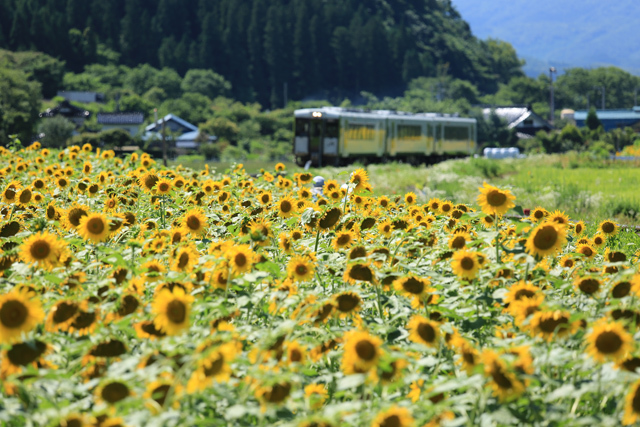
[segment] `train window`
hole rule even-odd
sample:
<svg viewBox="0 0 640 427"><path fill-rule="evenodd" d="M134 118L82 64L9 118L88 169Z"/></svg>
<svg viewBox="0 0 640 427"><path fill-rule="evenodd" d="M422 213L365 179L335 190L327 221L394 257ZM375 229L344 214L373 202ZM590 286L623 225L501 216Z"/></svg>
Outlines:
<svg viewBox="0 0 640 427"><path fill-rule="evenodd" d="M367 140L374 139L375 132L373 124L349 124L346 131L346 138L352 140Z"/></svg>
<svg viewBox="0 0 640 427"><path fill-rule="evenodd" d="M295 124L295 135L298 136L307 136L309 131L309 120L307 119L296 119Z"/></svg>
<svg viewBox="0 0 640 427"><path fill-rule="evenodd" d="M397 125L397 139L419 139L422 135L422 127L413 125Z"/></svg>
<svg viewBox="0 0 640 427"><path fill-rule="evenodd" d="M336 120L328 120L325 125L325 137L328 138L338 138L339 136L339 122Z"/></svg>
<svg viewBox="0 0 640 427"><path fill-rule="evenodd" d="M445 140L464 141L469 140L469 127L459 127L445 126L444 132L444 136Z"/></svg>

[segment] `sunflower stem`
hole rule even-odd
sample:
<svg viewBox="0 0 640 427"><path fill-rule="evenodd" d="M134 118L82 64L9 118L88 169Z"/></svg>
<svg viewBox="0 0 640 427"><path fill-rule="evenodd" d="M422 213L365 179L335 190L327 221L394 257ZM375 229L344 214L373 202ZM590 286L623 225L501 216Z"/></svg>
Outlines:
<svg viewBox="0 0 640 427"><path fill-rule="evenodd" d="M320 230L318 227L318 229L315 242L314 252L316 252L317 253L319 241L320 234Z"/></svg>
<svg viewBox="0 0 640 427"><path fill-rule="evenodd" d="M377 299L377 304L378 312L380 319L384 319L382 309L381 303L380 288L379 286L374 285L375 289L376 289Z"/></svg>
<svg viewBox="0 0 640 427"><path fill-rule="evenodd" d="M499 263L499 234L498 219L498 215L496 212L494 215L495 228L496 232L496 244L495 242L496 250L496 262Z"/></svg>

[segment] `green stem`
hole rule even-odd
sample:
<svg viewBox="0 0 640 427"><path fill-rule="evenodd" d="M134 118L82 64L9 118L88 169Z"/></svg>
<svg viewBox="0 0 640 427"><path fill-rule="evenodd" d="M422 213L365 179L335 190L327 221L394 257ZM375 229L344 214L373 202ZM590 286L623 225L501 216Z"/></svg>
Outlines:
<svg viewBox="0 0 640 427"><path fill-rule="evenodd" d="M315 242L314 252L316 252L317 254L319 240L320 234L320 230L318 227L318 229Z"/></svg>
<svg viewBox="0 0 640 427"><path fill-rule="evenodd" d="M494 215L495 226L496 232L496 240L495 244L496 248L496 262L499 263L499 235L498 220L498 216L496 212Z"/></svg>
<svg viewBox="0 0 640 427"><path fill-rule="evenodd" d="M377 298L377 302L378 312L380 319L384 319L382 310L380 292L380 287L376 285L374 285L374 287L376 290Z"/></svg>

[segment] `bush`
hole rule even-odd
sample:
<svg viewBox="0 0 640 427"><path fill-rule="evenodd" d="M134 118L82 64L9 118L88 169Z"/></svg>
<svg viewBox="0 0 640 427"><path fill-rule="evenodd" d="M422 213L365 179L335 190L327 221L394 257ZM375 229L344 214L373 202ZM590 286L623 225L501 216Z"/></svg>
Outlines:
<svg viewBox="0 0 640 427"><path fill-rule="evenodd" d="M57 117L48 118L43 121L38 128L40 134L45 134L41 141L44 146L56 148L60 148L65 147L67 142L72 136L75 126L73 123L61 116L55 116Z"/></svg>

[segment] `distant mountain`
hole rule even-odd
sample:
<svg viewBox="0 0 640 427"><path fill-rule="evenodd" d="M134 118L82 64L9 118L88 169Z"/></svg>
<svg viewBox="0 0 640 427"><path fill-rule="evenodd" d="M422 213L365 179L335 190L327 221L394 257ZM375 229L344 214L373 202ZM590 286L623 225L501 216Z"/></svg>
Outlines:
<svg viewBox="0 0 640 427"><path fill-rule="evenodd" d="M600 0L539 0L535 2L523 0L492 0L488 1L468 0L452 0L455 7L469 24L474 35L482 39L490 37L503 40L512 44L521 58L527 61L524 71L529 75L536 76L542 72L547 72L550 65L560 69L574 67L596 67L606 65L614 65L635 74L640 74L640 33L637 26L637 18L640 11L640 2L633 0L604 1Z"/></svg>

